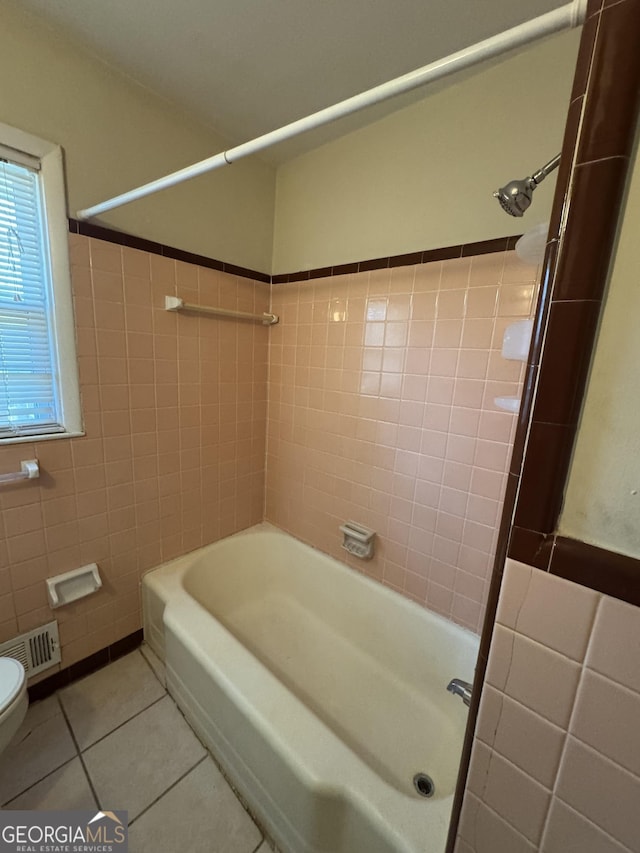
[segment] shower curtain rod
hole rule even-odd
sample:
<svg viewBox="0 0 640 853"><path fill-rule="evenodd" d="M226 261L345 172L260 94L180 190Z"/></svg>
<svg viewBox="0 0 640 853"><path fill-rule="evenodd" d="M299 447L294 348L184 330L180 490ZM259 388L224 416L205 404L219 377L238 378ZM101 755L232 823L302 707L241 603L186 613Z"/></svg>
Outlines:
<svg viewBox="0 0 640 853"><path fill-rule="evenodd" d="M85 220L218 168L225 166L310 130L327 124L373 105L423 86L433 81L561 30L578 26L585 20L587 0L574 1L536 18L491 37L409 73L394 79L227 150L105 201L77 212L76 219Z"/></svg>

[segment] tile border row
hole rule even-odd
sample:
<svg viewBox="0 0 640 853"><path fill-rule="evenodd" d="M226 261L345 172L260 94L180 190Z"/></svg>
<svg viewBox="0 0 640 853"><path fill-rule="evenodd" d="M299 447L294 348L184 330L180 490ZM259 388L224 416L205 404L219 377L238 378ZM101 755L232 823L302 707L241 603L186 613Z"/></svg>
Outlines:
<svg viewBox="0 0 640 853"><path fill-rule="evenodd" d="M272 284L294 283L321 278L345 275L374 270L421 264L504 251L513 250L520 235L506 237L408 253L397 255L364 260L362 261L272 276L271 280Z"/></svg>
<svg viewBox="0 0 640 853"><path fill-rule="evenodd" d="M143 630L139 629L123 638L62 670L28 687L29 703L44 699L67 685L96 671L139 647L143 641Z"/></svg>
<svg viewBox="0 0 640 853"><path fill-rule="evenodd" d="M270 275L244 267L220 261L213 258L189 252L132 235L128 233L87 222L69 218L68 223L69 232L158 255L168 258L243 277L269 284L272 280Z"/></svg>
<svg viewBox="0 0 640 853"><path fill-rule="evenodd" d="M606 595L620 599L636 606L640 606L640 560L632 557L595 546L566 537L556 536L550 555L548 570L550 574L587 586Z"/></svg>
<svg viewBox="0 0 640 853"><path fill-rule="evenodd" d="M514 526L512 532L512 549L526 556L526 559L512 558L540 570L590 588L600 593L640 607L640 559L599 547L583 541L555 534L545 535Z"/></svg>
<svg viewBox="0 0 640 853"><path fill-rule="evenodd" d="M224 262L210 257L199 255L142 238L120 231L91 223L69 218L69 232L181 261L193 264L270 284L282 284L387 268L398 267L513 250L520 235L500 238L360 261L351 263L272 276L268 274Z"/></svg>

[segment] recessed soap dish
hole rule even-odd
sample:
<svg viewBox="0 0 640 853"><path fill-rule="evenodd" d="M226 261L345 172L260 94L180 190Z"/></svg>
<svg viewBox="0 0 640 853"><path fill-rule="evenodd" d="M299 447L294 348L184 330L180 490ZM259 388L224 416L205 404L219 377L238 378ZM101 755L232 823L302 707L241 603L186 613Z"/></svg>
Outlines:
<svg viewBox="0 0 640 853"><path fill-rule="evenodd" d="M46 579L48 598L52 609L68 604L93 593L102 587L102 583L97 564L93 563L83 567Z"/></svg>
<svg viewBox="0 0 640 853"><path fill-rule="evenodd" d="M367 560L372 558L374 553L374 546L375 532L364 526L352 521L347 521L344 525L340 526L340 530L343 534L343 542L342 547L354 556Z"/></svg>

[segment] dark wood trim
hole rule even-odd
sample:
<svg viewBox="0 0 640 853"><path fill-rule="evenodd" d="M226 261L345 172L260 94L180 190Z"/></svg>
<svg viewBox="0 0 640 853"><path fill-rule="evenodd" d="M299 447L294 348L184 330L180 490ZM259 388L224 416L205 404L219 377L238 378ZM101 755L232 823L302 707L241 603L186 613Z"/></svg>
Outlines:
<svg viewBox="0 0 640 853"><path fill-rule="evenodd" d="M514 527L509 546L509 556L519 561L618 599L640 606L640 559L602 548L574 539L553 534L546 534Z"/></svg>
<svg viewBox="0 0 640 853"><path fill-rule="evenodd" d="M640 607L640 560L632 557L591 545L587 543L564 537L556 537L551 557L549 570L552 574L591 588L609 596L614 597Z"/></svg>
<svg viewBox="0 0 640 853"><path fill-rule="evenodd" d="M33 702L43 699L71 683L86 676L138 648L143 643L143 630L140 629L105 648L38 682L28 687L29 701Z"/></svg>
<svg viewBox="0 0 640 853"><path fill-rule="evenodd" d="M421 251L302 271L275 275L270 275L208 257L188 252L113 229L70 218L68 222L70 232L162 256L266 283L277 284L290 283L375 270L485 254L502 251L513 250L520 235Z"/></svg>
<svg viewBox="0 0 640 853"><path fill-rule="evenodd" d="M151 241L124 232L90 223L69 218L69 228L70 232L139 250L176 260L197 265L265 283L271 283L271 276L264 273L246 268Z"/></svg>
<svg viewBox="0 0 640 853"><path fill-rule="evenodd" d="M513 250L520 235L510 237L506 237L414 252L397 255L363 260L358 262L276 275L271 277L272 284L292 283L320 278L352 274L361 272L412 265L479 255L503 251Z"/></svg>

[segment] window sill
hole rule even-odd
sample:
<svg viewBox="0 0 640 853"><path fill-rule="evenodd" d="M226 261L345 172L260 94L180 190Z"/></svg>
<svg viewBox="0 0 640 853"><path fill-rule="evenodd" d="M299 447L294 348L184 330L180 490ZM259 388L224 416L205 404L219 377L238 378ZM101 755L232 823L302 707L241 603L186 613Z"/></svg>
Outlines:
<svg viewBox="0 0 640 853"><path fill-rule="evenodd" d="M64 439L82 437L87 434L82 431L66 431L63 432L39 435L24 436L0 439L0 447L12 444L27 443L34 444L49 440Z"/></svg>

